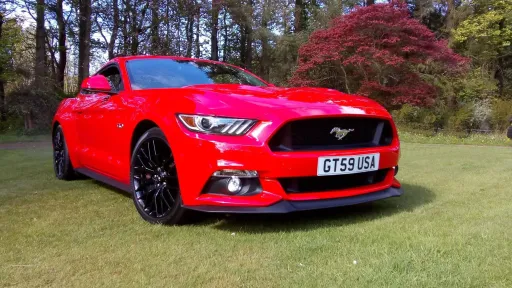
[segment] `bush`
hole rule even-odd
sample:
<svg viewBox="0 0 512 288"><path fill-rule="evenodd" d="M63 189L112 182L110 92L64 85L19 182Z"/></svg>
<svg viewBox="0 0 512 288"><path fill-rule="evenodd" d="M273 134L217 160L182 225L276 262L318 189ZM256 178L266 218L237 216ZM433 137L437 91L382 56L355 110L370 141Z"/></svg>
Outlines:
<svg viewBox="0 0 512 288"><path fill-rule="evenodd" d="M6 121L0 121L0 133L4 134L5 133L9 133L14 132L23 131L23 127L24 125L23 120L21 117L17 117L10 115L8 116Z"/></svg>
<svg viewBox="0 0 512 288"><path fill-rule="evenodd" d="M415 129L434 130L442 128L444 126L445 118L445 111L440 106L434 109L424 108L413 106L408 104L404 104L400 110L396 110L392 112L393 117L395 121L399 124Z"/></svg>
<svg viewBox="0 0 512 288"><path fill-rule="evenodd" d="M473 126L477 129L486 130L491 130L491 126L490 121L492 114L492 104L490 100L488 99L483 99L485 100L478 101L474 104L472 122L473 122Z"/></svg>
<svg viewBox="0 0 512 288"><path fill-rule="evenodd" d="M512 100L495 100L492 106L491 122L494 129L500 131L504 131L508 128L510 124L510 120L512 117Z"/></svg>
<svg viewBox="0 0 512 288"><path fill-rule="evenodd" d="M25 129L29 130L42 131L48 130L57 107L62 97L63 96L58 95L49 87L45 87L37 90L32 83L28 85L20 85L12 89L6 96L8 100L8 105L9 113L16 118L24 119Z"/></svg>
<svg viewBox="0 0 512 288"><path fill-rule="evenodd" d="M466 105L462 107L455 113L455 114L448 119L447 126L448 130L457 131L463 131L471 129L475 128L474 127L474 123L473 119L474 109L471 105Z"/></svg>

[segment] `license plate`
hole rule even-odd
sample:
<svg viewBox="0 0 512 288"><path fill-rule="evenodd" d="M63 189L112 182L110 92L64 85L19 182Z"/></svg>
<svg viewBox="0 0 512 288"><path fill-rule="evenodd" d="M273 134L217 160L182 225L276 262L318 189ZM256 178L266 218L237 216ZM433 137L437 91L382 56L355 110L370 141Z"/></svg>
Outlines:
<svg viewBox="0 0 512 288"><path fill-rule="evenodd" d="M374 154L368 154L349 156L338 156L320 157L318 158L317 175L320 176L335 175L352 174L364 172L374 171L378 170L380 154L375 152Z"/></svg>

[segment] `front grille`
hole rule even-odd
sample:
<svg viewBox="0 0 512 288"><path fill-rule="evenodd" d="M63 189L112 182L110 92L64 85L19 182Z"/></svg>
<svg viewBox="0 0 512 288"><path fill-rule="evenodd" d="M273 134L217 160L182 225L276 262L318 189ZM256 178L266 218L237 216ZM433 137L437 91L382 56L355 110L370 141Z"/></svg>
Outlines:
<svg viewBox="0 0 512 288"><path fill-rule="evenodd" d="M391 126L388 120L374 118L350 117L341 117L337 118L322 118L298 120L286 124L275 134L269 142L270 149L273 151L309 151L338 150L382 146L390 145L393 139L393 134ZM337 135L335 128L350 130L341 140L336 137Z"/></svg>
<svg viewBox="0 0 512 288"><path fill-rule="evenodd" d="M389 170L390 169L382 169L377 171L367 172L355 174L330 176L295 177L293 178L282 178L278 179L286 193L297 193L320 192L349 189L351 188L367 186L368 185L377 184L384 181Z"/></svg>

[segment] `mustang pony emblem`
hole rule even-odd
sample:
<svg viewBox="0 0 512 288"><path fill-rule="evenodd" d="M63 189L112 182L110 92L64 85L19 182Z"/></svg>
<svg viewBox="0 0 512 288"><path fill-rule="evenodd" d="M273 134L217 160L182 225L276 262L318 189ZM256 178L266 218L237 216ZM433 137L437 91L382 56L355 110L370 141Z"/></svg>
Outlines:
<svg viewBox="0 0 512 288"><path fill-rule="evenodd" d="M342 129L338 127L334 127L331 131L330 134L331 134L335 133L335 137L339 140L341 140L350 132L354 131L354 129Z"/></svg>

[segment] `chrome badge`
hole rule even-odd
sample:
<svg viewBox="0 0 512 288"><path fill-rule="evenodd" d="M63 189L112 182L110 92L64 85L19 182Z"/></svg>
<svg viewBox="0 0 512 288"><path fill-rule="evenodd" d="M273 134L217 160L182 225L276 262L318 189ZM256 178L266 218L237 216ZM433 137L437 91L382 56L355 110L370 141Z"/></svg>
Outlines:
<svg viewBox="0 0 512 288"><path fill-rule="evenodd" d="M353 129L342 129L338 127L334 127L331 131L330 134L332 134L334 133L336 138L339 140L341 140L349 133L355 130Z"/></svg>

